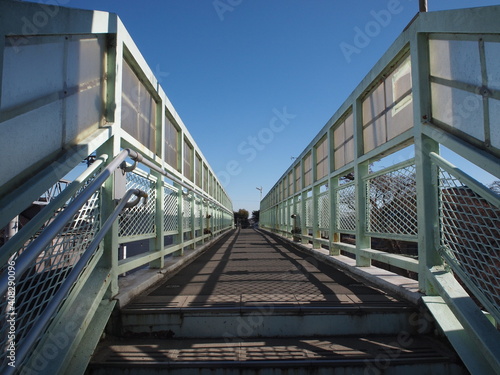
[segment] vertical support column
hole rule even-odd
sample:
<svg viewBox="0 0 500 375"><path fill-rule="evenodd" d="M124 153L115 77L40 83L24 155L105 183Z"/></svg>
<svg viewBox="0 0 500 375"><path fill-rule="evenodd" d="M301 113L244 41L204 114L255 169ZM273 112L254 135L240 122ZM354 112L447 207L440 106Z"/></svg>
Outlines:
<svg viewBox="0 0 500 375"><path fill-rule="evenodd" d="M190 205L191 225L191 241L195 241L196 235L196 206L196 200L197 202L196 195L193 193L190 194L190 199L191 203ZM195 248L195 242L192 242L190 246L191 250Z"/></svg>
<svg viewBox="0 0 500 375"><path fill-rule="evenodd" d="M368 204L364 177L368 176L369 166L369 161L359 162L359 157L363 156L364 150L363 136L362 101L358 98L353 104L354 138L355 142L354 147L355 157L354 172L355 176L356 220L356 265L361 267L366 266L370 266L371 262L370 258L363 256L360 250L371 248L371 238L366 236L367 228L367 204Z"/></svg>
<svg viewBox="0 0 500 375"><path fill-rule="evenodd" d="M340 255L340 248L335 248L334 243L336 242L340 242L340 235L336 232L337 222L337 200L336 189L339 184L339 177L332 177L329 181L330 211L330 220L329 243L329 249L330 255ZM332 155L333 153L329 154Z"/></svg>
<svg viewBox="0 0 500 375"><path fill-rule="evenodd" d="M321 246L321 244L318 240L321 236L320 237L319 222L319 205L318 198L320 187L316 185L313 185L312 190L312 205L313 227L313 248L318 250Z"/></svg>
<svg viewBox="0 0 500 375"><path fill-rule="evenodd" d="M183 210L184 206L183 201L183 189L181 185L174 183L174 185L178 190L177 204L178 206L178 233L174 237L174 243L181 246L179 250L173 253L173 256L184 256L184 244L183 246L184 239L184 229Z"/></svg>
<svg viewBox="0 0 500 375"><path fill-rule="evenodd" d="M320 238L319 223L319 206L318 202L319 186L314 185L317 180L317 153L316 146L313 146L311 150L311 154L312 170L311 168L312 176L312 225L313 247L314 249L320 248L321 244L317 239Z"/></svg>
<svg viewBox="0 0 500 375"><path fill-rule="evenodd" d="M416 162L418 236L419 260L419 284L420 290L428 295L435 294L428 278L428 270L433 267L442 264L442 260L437 252L439 227L438 216L438 195L437 176L429 155L432 152L439 153L439 144L422 133L425 122L431 117L431 106L429 54L427 35L423 34L416 34L411 41L411 51L414 115L415 162Z"/></svg>
<svg viewBox="0 0 500 375"><path fill-rule="evenodd" d="M164 203L163 205L164 199L163 176L157 172L151 173L157 178L156 185L156 193L155 216L155 230L156 234L154 238L150 240L149 249L150 252L157 252L161 253L163 249L164 245ZM164 267L164 257L162 256L156 259L149 263L150 268L160 268L160 269Z"/></svg>
<svg viewBox="0 0 500 375"><path fill-rule="evenodd" d="M112 161L116 155L120 152L120 146L121 106L122 78L122 71L123 41L121 40L120 33L108 35L108 45L106 57L106 68L105 93L106 93L105 114L106 121L110 123L114 123L113 128L114 135L95 152L97 156L104 154L108 155L108 163ZM103 255L99 262L99 266L110 270L110 274L111 282L105 298L113 298L118 292L118 262L119 240L119 222L117 219L105 236L102 244L103 248ZM101 222L104 222L108 216L112 213L115 207L115 203L113 199L114 183L114 179L110 178L105 182L103 190L101 188Z"/></svg>
<svg viewBox="0 0 500 375"><path fill-rule="evenodd" d="M116 220L104 238L103 243L103 255L99 262L99 266L110 270L110 278L111 276L110 289L106 292L110 294L105 297L112 297L118 293L118 268L119 234L119 220ZM114 178L108 178L101 190L101 224L111 215L116 206L114 199ZM120 150L120 140L118 136L113 136L103 145L97 151L97 155L109 154L108 162L113 160Z"/></svg>

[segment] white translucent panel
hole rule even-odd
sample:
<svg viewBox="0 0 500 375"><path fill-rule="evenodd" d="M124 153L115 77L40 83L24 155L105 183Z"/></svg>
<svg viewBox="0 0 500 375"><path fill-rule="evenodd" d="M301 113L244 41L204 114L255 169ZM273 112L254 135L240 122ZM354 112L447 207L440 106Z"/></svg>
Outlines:
<svg viewBox="0 0 500 375"><path fill-rule="evenodd" d="M93 82L100 79L103 75L104 57L104 48L96 37L89 39L83 39L70 41L68 44L68 55L67 74L66 79L68 87L71 87Z"/></svg>
<svg viewBox="0 0 500 375"><path fill-rule="evenodd" d="M354 131L354 127L353 116L352 114L348 116L345 121L345 139L347 140L352 137L353 137Z"/></svg>
<svg viewBox="0 0 500 375"><path fill-rule="evenodd" d="M23 104L56 93L62 92L64 88L63 70L64 64L64 37L36 37L34 36L26 39L29 44L18 45L13 42L9 42L10 38L6 38L6 42L4 52L2 86L2 100L0 104L0 109L5 109Z"/></svg>
<svg viewBox="0 0 500 375"><path fill-rule="evenodd" d="M500 150L500 101L490 98L489 103L490 135L491 145L496 148Z"/></svg>
<svg viewBox="0 0 500 375"><path fill-rule="evenodd" d="M363 130L364 150L365 153L381 145L386 142L387 138L385 120L385 116L378 119L370 125L366 126L364 130Z"/></svg>
<svg viewBox="0 0 500 375"><path fill-rule="evenodd" d="M346 163L344 155L344 147L342 147L334 152L334 159L335 169L338 169L344 166Z"/></svg>
<svg viewBox="0 0 500 375"><path fill-rule="evenodd" d="M500 60L500 43L486 42L485 45L485 52L487 73L488 83L488 88L493 89L500 90L500 68L499 64Z"/></svg>
<svg viewBox="0 0 500 375"><path fill-rule="evenodd" d="M387 140L391 139L413 127L413 110L412 95L410 94L399 102L395 107L386 114L387 122Z"/></svg>
<svg viewBox="0 0 500 375"><path fill-rule="evenodd" d="M364 100L362 104L363 114L363 124L365 125L373 120L374 118L385 110L384 87L382 83L377 89Z"/></svg>
<svg viewBox="0 0 500 375"><path fill-rule="evenodd" d="M445 40L437 40L431 39L429 42L431 75L437 77L460 82L481 86L482 82L479 52L479 43L475 41Z"/></svg>
<svg viewBox="0 0 500 375"><path fill-rule="evenodd" d="M127 132L141 143L155 153L156 145L156 102L128 64L123 60L122 99L122 126Z"/></svg>
<svg viewBox="0 0 500 375"><path fill-rule="evenodd" d="M83 139L97 129L100 125L102 117L102 105L104 100L102 97L102 87L96 86L72 95L65 99L66 111L66 132L65 143L75 143Z"/></svg>
<svg viewBox="0 0 500 375"><path fill-rule="evenodd" d="M344 145L345 155L345 162L346 164L353 161L354 159L354 139L352 138L350 138L350 140L346 142L345 147Z"/></svg>
<svg viewBox="0 0 500 375"><path fill-rule="evenodd" d="M407 57L389 76L385 81L386 89L386 99L387 107L391 105L399 99L412 88L411 73L411 62L410 57Z"/></svg>
<svg viewBox="0 0 500 375"><path fill-rule="evenodd" d="M334 136L334 148L337 149L342 145L344 144L345 140L345 123L341 123L334 131L333 138Z"/></svg>
<svg viewBox="0 0 500 375"><path fill-rule="evenodd" d="M178 168L178 131L168 118L166 116L165 121L165 159L169 165L176 169Z"/></svg>
<svg viewBox="0 0 500 375"><path fill-rule="evenodd" d="M24 114L7 121L0 123L0 134L8 134L8 136L0 136L0 148L2 155L2 173L0 173L0 187L22 171L27 169L32 165L61 150L63 134L62 117L63 110L62 101L59 100L50 104Z"/></svg>
<svg viewBox="0 0 500 375"><path fill-rule="evenodd" d="M482 98L481 96L461 90L438 84L432 82L431 86L432 104L432 117L478 139L484 141L484 122Z"/></svg>

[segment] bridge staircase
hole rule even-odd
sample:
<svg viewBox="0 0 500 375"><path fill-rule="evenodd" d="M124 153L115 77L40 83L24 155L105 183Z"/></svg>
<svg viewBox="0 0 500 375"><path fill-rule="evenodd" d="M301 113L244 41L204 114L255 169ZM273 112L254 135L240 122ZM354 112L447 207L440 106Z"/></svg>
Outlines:
<svg viewBox="0 0 500 375"><path fill-rule="evenodd" d="M469 374L443 335L436 335L437 327L430 313L422 306L390 295L353 277L318 258L311 252L272 234L244 228L227 235L190 264L161 284L133 300L121 309L119 315L114 317L115 332L100 343L87 371L88 375L107 374L262 374L403 374Z"/></svg>
<svg viewBox="0 0 500 375"><path fill-rule="evenodd" d="M326 372L329 365L341 371L389 373L434 366L444 372L462 371L461 360L471 374L500 374L499 239L500 195L460 168L463 159L476 170L500 179L498 55L500 50L500 6L420 14L408 26L261 202L261 231L234 232L232 201L164 92L157 78L117 15L27 2L0 0L0 112L2 163L0 177L0 229L9 226L9 238L0 248L0 373L5 374L57 374L113 371L135 373L160 372L165 363L178 373L205 364L198 372L231 371L230 362L245 372L249 357L254 366L249 373L296 371ZM180 293L164 279L179 270L173 279L192 276L181 268L195 259L215 244L228 251L221 264L243 251L248 259L269 266L263 254L254 254L254 245L273 249L276 262L289 259L279 277L301 280L305 287L315 280L330 283L333 289L316 291L253 289L257 282L235 293L211 291ZM41 197L46 197L63 178L72 181L14 234L12 224ZM202 276L249 277L250 269L240 268L225 273L215 267ZM349 276L332 274L309 257L334 264ZM371 166L393 154L400 159L374 171ZM121 255L128 243L146 244L135 254ZM414 277L395 285L395 271ZM402 244L397 253L373 244ZM437 336L442 331L460 360ZM313 251L298 261L296 249ZM77 168L84 160L95 160L84 170ZM408 284L419 298L407 298ZM151 367L139 363L138 358L149 360ZM104 335L108 339L96 350Z"/></svg>

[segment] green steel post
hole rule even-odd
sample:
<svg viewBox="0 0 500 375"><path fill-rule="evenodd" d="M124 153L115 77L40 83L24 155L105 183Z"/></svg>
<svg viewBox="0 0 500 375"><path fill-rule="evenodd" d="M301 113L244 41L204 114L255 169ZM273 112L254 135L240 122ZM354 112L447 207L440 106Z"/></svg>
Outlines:
<svg viewBox="0 0 500 375"><path fill-rule="evenodd" d="M368 175L369 169L369 161L359 162L358 158L362 156L364 152L362 113L362 104L359 98L353 103L354 120L354 137L355 141L354 148L355 157L354 172L355 177L356 219L356 266L371 266L371 259L362 255L361 250L371 248L371 238L366 236L367 228L367 219L368 201L364 177Z"/></svg>
<svg viewBox="0 0 500 375"><path fill-rule="evenodd" d="M119 223L117 219L106 235L103 242L103 255L99 263L99 267L111 270L111 284L108 290L109 294L105 298L111 298L118 293L118 260L119 238ZM110 177L105 183L101 191L101 222L104 222L109 215L113 212L115 207L114 194L114 178ZM116 155L120 152L119 137L113 136L102 146L97 150L97 155L107 154L113 156L108 158L108 162L112 161Z"/></svg>
<svg viewBox="0 0 500 375"><path fill-rule="evenodd" d="M337 198L336 189L339 184L339 177L332 177L329 184L330 206L330 220L329 243L329 249L330 255L340 255L340 249L334 246L334 242L340 242L340 234L336 232L337 224L337 207L336 196Z"/></svg>
<svg viewBox="0 0 500 375"><path fill-rule="evenodd" d="M164 206L163 208L164 197L163 176L157 172L153 172L152 175L157 178L155 187L156 191L155 218L155 238L150 239L149 248L150 252L158 253L162 251L164 246ZM162 256L154 260L149 263L150 268L156 268L160 269L164 267L164 257Z"/></svg>
<svg viewBox="0 0 500 375"><path fill-rule="evenodd" d="M174 185L178 190L178 203L177 201L178 209L178 233L174 236L174 240L175 244L181 245L180 249L172 254L175 256L184 256L184 244L183 246L184 238L184 231L183 208L183 189L181 185L174 183Z"/></svg>
<svg viewBox="0 0 500 375"><path fill-rule="evenodd" d="M422 130L427 120L430 120L431 112L431 96L429 79L430 75L428 42L426 34L416 34L410 44L411 51L413 91L415 148L415 160L416 166L418 235L419 261L419 288L428 295L434 294L431 282L427 278L428 270L434 266L443 264L441 258L437 252L436 236L439 230L438 213L438 202L437 177L429 155L432 152L439 153L439 143L424 135Z"/></svg>

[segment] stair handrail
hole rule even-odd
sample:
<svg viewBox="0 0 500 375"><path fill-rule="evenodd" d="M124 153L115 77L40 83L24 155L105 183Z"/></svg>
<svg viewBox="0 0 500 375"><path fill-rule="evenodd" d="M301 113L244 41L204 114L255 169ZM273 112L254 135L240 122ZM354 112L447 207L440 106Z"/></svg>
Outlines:
<svg viewBox="0 0 500 375"><path fill-rule="evenodd" d="M28 239L36 234L46 222L58 209L62 208L65 204L99 168L107 161L109 155L102 154L83 173L72 182L37 215L20 229L13 237L2 246L2 252L0 255L0 265L7 263L8 259L25 244Z"/></svg>
<svg viewBox="0 0 500 375"><path fill-rule="evenodd" d="M53 222L49 224L33 242L29 244L23 253L16 260L16 273L21 276L27 271L32 263L36 260L39 255L68 223L93 194L97 191L126 158L130 157L135 160L141 158L139 154L133 150L129 149L124 149L116 156L76 198L72 201L70 205L55 218ZM0 277L0 295L6 295L8 288L8 273L4 272Z"/></svg>
<svg viewBox="0 0 500 375"><path fill-rule="evenodd" d="M101 228L90 244L68 275L37 320L35 325L31 328L30 332L16 352L16 361L22 364L27 355L36 343L39 337L44 331L49 324L53 316L61 305L66 299L75 283L95 253L104 238L124 208L131 208L138 204L142 197L146 202L148 195L139 189L130 189L125 194ZM13 367L7 367L5 374L13 374L17 370ZM129 203L129 200L134 194L137 198Z"/></svg>

